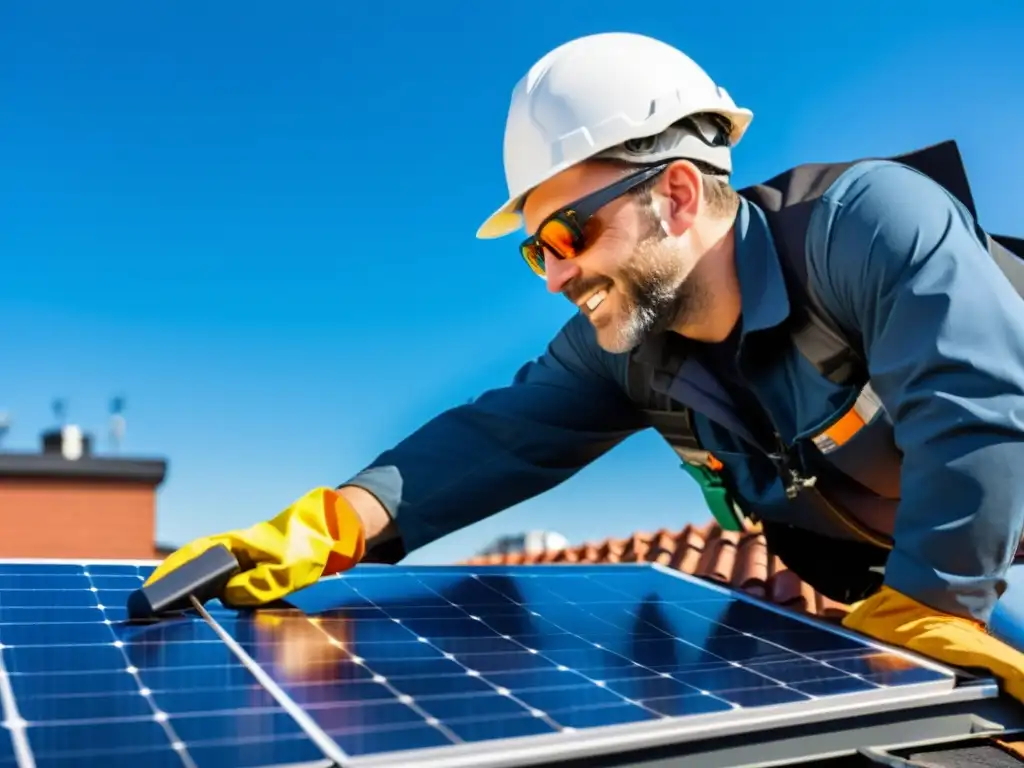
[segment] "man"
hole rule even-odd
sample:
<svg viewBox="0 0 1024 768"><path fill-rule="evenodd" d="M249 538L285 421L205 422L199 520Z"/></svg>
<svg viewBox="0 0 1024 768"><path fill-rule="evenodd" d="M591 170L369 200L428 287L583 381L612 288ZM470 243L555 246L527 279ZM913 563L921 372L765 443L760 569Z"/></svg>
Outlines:
<svg viewBox="0 0 1024 768"><path fill-rule="evenodd" d="M503 148L510 199L483 224L479 237L498 237L526 228L520 254L549 287L580 307L540 358L522 367L511 384L437 416L339 488L314 490L269 522L193 542L170 557L153 578L220 541L232 547L245 570L230 583L224 599L236 604L261 604L364 560L395 562L407 552L557 485L637 431L654 425L687 460L714 498L727 498L716 515L739 514L761 522L773 550L817 589L856 604L844 624L849 628L951 664L990 670L1016 698L1024 700L1024 578L1013 564L1024 526L1024 451L1024 302L1001 270L965 202L910 164L881 161L803 168L738 193L729 186L730 154L753 118L684 54L656 40L630 34L604 34L574 40L543 57L514 89Z"/></svg>

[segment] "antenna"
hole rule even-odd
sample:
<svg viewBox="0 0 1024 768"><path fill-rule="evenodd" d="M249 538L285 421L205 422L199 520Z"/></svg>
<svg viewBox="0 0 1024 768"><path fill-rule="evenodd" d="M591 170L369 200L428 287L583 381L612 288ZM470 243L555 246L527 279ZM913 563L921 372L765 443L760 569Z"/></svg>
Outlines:
<svg viewBox="0 0 1024 768"><path fill-rule="evenodd" d="M66 426L67 408L67 402L65 398L55 398L52 403L52 407L54 415L60 427Z"/></svg>
<svg viewBox="0 0 1024 768"><path fill-rule="evenodd" d="M125 398L122 396L115 396L110 400L109 407L110 418L109 423L109 434L112 451L117 452L124 438L126 429L126 423L123 414L125 407Z"/></svg>

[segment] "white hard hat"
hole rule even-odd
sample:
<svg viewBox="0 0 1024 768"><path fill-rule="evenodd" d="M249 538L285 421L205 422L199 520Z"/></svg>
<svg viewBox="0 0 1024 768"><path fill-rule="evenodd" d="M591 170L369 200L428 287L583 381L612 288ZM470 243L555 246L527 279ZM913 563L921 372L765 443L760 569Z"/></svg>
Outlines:
<svg viewBox="0 0 1024 768"><path fill-rule="evenodd" d="M712 148L694 135L675 146L673 156L697 159L728 161L729 147L739 142L753 117L751 110L736 107L731 97L685 54L661 41L633 33L604 33L579 38L562 45L542 57L517 84L513 92L504 135L504 167L510 199L484 222L476 237L495 238L510 234L522 225L520 210L523 199L533 188L567 168L632 140L656 136L685 118L700 114L721 115L728 127L728 146Z"/></svg>

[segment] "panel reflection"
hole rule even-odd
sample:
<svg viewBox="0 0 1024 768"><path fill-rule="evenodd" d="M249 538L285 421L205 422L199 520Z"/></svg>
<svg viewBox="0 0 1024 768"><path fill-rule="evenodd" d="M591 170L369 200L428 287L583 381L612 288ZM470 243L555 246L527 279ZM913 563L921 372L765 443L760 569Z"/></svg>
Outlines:
<svg viewBox="0 0 1024 768"><path fill-rule="evenodd" d="M358 568L340 578L325 580L289 598L289 606L248 613L218 612L216 618L312 718L351 755L627 723L728 712L739 708L774 707L830 696L940 680L943 676L869 647L857 641L648 568L531 567L522 569L418 568Z"/></svg>

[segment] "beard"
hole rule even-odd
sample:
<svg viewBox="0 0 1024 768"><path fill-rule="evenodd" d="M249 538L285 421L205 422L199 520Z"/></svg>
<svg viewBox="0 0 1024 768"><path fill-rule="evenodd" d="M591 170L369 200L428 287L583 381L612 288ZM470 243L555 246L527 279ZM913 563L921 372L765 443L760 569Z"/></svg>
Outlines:
<svg viewBox="0 0 1024 768"><path fill-rule="evenodd" d="M656 213L647 206L641 206L642 233L629 259L614 281L621 305L596 328L598 341L601 347L610 353L625 353L637 347L647 338L668 331L671 327L685 324L704 311L707 305L707 291L692 273L695 262L680 239L666 234Z"/></svg>

